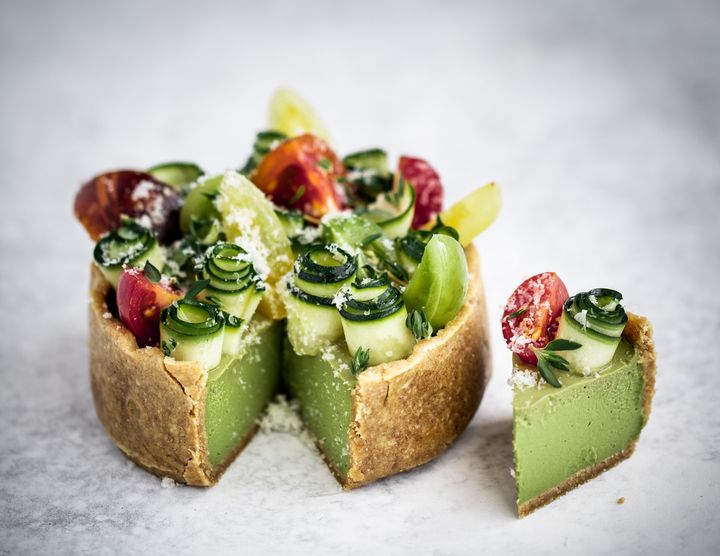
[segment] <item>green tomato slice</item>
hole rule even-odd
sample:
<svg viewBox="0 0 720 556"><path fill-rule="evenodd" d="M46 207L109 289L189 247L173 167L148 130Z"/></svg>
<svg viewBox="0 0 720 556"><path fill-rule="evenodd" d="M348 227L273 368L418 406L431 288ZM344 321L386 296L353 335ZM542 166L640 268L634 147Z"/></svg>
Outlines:
<svg viewBox="0 0 720 556"><path fill-rule="evenodd" d="M457 313L463 304L467 290L468 274L467 262L464 250L459 242L450 236L439 234L432 237L426 247L420 263L408 284L404 294L405 302L409 311L424 309L428 319L434 330L444 327Z"/></svg>

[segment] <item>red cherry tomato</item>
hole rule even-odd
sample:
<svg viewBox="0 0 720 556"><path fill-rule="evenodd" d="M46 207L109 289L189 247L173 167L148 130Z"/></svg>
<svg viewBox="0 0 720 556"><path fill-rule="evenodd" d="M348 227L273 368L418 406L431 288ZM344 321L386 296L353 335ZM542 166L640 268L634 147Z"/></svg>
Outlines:
<svg viewBox="0 0 720 556"><path fill-rule="evenodd" d="M413 185L416 195L416 202L412 228L417 229L434 220L441 211L443 202L443 187L438 174L427 162L421 159L402 156L399 161L397 172Z"/></svg>
<svg viewBox="0 0 720 556"><path fill-rule="evenodd" d="M117 288L117 303L119 316L121 320L135 336L139 347L157 345L160 337L159 328L160 311L182 297L182 291L164 279L157 283L151 282L139 268L130 268L123 271L120 277Z"/></svg>
<svg viewBox="0 0 720 556"><path fill-rule="evenodd" d="M541 348L554 338L557 331L558 319L562 311L563 303L569 296L567 289L561 279L553 272L547 272L533 276L522 283L513 293L510 297L503 313L502 326L503 335L510 350L517 354L519 358L525 362L533 365L537 365L537 358L530 347Z"/></svg>
<svg viewBox="0 0 720 556"><path fill-rule="evenodd" d="M318 220L328 213L343 209L344 203L335 180L344 173L343 165L336 155L322 139L308 133L285 141L265 156L251 176L252 182L267 195L277 205L297 209Z"/></svg>
<svg viewBox="0 0 720 556"><path fill-rule="evenodd" d="M166 184L143 172L131 171L116 171L99 175L82 186L75 198L74 209L75 215L93 240L97 240L101 235L119 227L121 215L142 219L155 231L160 242L166 244L179 237L179 211L182 201L178 191Z"/></svg>

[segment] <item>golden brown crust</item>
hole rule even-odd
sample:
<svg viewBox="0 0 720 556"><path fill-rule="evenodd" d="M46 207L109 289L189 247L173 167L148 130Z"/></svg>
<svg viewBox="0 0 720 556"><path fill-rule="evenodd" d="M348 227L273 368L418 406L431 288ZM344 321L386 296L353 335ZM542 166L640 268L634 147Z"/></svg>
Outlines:
<svg viewBox="0 0 720 556"><path fill-rule="evenodd" d="M345 477L337 475L344 488L351 489L390 475L410 469L429 461L445 450L466 427L478 407L490 374L490 354L486 308L478 253L472 245L466 249L470 276L466 301L457 316L434 338L417 344L412 354L406 359L376 366L361 374L353 394L351 429L349 441L350 465Z"/></svg>
<svg viewBox="0 0 720 556"><path fill-rule="evenodd" d="M638 361L643 371L642 413L644 426L648 420L655 388L656 372L656 356L651 324L647 318L628 313L628 322L623 332L623 337L635 347L638 355ZM637 437L623 450L590 467L584 469L575 474L562 483L534 498L522 504L518 504L518 517L524 517L536 510L618 464L632 455L637 442Z"/></svg>
<svg viewBox="0 0 720 556"><path fill-rule="evenodd" d="M91 273L91 295L89 313L90 340L89 344L91 384L97 415L112 440L135 463L159 476L171 477L175 481L197 486L208 486L215 483L224 470L254 434L255 430L251 431L221 465L213 467L208 460L204 421L204 413L207 373L200 364L189 362L181 362L165 357L158 348L138 348L134 337L120 321L109 315L106 300L110 285L93 265Z"/></svg>

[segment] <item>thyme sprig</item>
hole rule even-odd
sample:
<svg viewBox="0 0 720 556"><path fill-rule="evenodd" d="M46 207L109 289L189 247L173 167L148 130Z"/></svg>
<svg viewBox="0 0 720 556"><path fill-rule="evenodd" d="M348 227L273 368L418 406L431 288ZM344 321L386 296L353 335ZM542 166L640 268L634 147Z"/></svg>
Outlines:
<svg viewBox="0 0 720 556"><path fill-rule="evenodd" d="M567 351L579 349L583 345L570 340L562 339L555 339L550 342L543 348L537 348L531 347L538 360L537 367L542 377L547 383L556 388L562 387L553 370L554 368L563 372L570 372L569 364L567 360L554 352L559 351Z"/></svg>
<svg viewBox="0 0 720 556"><path fill-rule="evenodd" d="M429 323L424 309L419 310L413 310L409 312L405 323L408 329L410 329L417 340L431 337L433 332L432 324Z"/></svg>
<svg viewBox="0 0 720 556"><path fill-rule="evenodd" d="M352 373L356 376L367 368L369 364L369 349L364 349L361 345L356 351L352 357L350 361L350 366Z"/></svg>

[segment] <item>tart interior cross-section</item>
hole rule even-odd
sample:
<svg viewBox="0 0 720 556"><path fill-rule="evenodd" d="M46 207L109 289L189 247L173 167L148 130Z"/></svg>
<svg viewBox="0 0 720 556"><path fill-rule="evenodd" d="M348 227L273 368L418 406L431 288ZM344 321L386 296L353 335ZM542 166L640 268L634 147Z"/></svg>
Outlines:
<svg viewBox="0 0 720 556"><path fill-rule="evenodd" d="M509 298L502 320L503 335L513 354L513 369L510 383L514 389L513 412L513 440L518 513L522 517L629 457L649 416L654 389L656 366L652 327L646 318L626 312L622 304L622 295L615 290L599 288L569 296L563 281L554 273L548 272L531 277L521 284Z"/></svg>
<svg viewBox="0 0 720 556"><path fill-rule="evenodd" d="M90 370L92 390L99 419L117 446L143 469L198 487L214 484L255 433L259 419L278 393L291 398L326 462L344 488L353 488L425 463L446 449L467 425L480 403L490 372L486 310L479 258L471 241L494 220L501 202L496 185L483 186L443 211L441 179L425 160L402 156L393 172L383 149L371 149L338 158L313 110L299 96L282 89L271 99L270 129L257 134L250 159L237 169L209 176L197 165L184 162L167 163L143 170L120 170L99 175L82 186L75 199L75 214L96 244L91 275L90 334Z"/></svg>

